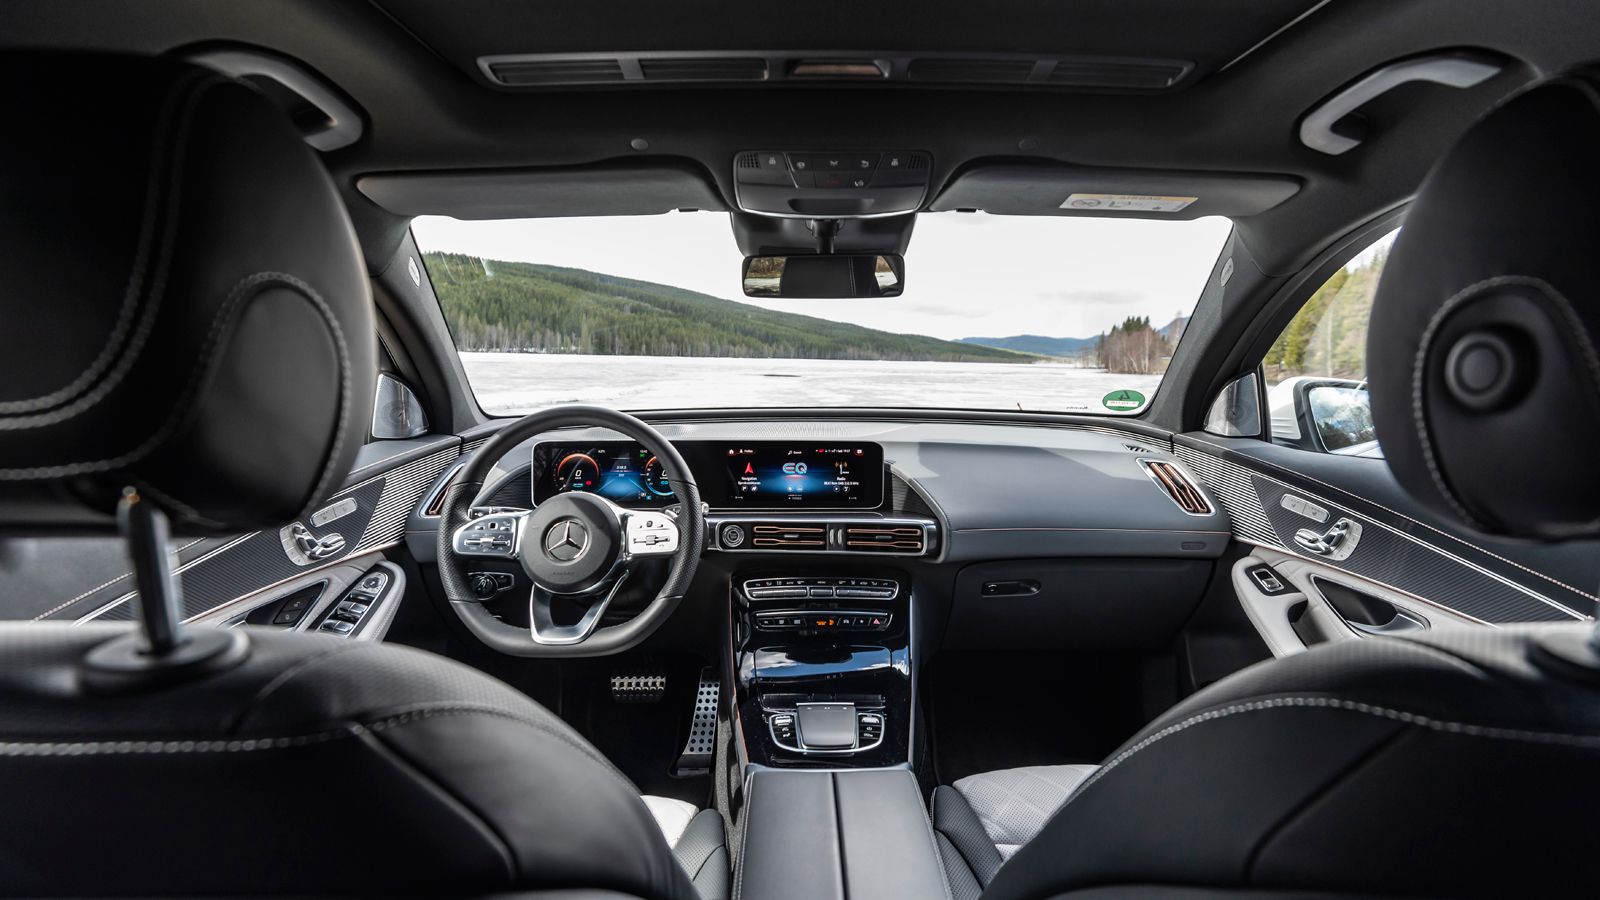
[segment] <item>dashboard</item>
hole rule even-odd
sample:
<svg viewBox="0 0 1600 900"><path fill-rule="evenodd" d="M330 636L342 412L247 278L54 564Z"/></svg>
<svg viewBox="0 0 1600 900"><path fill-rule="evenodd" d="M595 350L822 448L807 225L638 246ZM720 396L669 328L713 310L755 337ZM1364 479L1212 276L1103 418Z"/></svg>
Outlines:
<svg viewBox="0 0 1600 900"><path fill-rule="evenodd" d="M694 473L704 502L718 508L831 510L879 508L884 500L885 472L883 446L874 442L741 441L737 442L679 441L673 443ZM633 441L539 442L532 447L532 501L537 504L565 492L593 493L625 506L656 507L678 502L657 454Z"/></svg>

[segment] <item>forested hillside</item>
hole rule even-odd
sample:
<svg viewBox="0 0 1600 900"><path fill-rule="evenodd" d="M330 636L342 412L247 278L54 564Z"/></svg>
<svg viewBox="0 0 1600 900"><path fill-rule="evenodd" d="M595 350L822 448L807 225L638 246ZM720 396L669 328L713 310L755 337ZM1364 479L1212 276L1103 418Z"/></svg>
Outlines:
<svg viewBox="0 0 1600 900"><path fill-rule="evenodd" d="M548 265L490 260L459 254L427 253L423 259L459 349L557 353L667 356L1028 362L1035 356L915 335L895 334L801 315L765 309L668 286Z"/></svg>
<svg viewBox="0 0 1600 900"><path fill-rule="evenodd" d="M1297 375L1320 375L1348 378L1365 378L1367 328L1374 295L1387 255L1384 250L1357 265L1339 270L1311 297L1270 349L1263 363L1267 380L1271 385Z"/></svg>

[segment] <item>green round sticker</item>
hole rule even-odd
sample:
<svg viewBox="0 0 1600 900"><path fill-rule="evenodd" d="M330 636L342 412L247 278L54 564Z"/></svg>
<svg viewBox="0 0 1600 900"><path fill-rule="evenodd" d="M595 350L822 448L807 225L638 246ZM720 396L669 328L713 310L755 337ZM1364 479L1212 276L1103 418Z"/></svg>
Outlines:
<svg viewBox="0 0 1600 900"><path fill-rule="evenodd" d="M1130 411L1142 408L1146 402L1145 396L1138 391L1126 390L1118 390L1107 394L1102 401L1103 405L1108 409L1115 411Z"/></svg>

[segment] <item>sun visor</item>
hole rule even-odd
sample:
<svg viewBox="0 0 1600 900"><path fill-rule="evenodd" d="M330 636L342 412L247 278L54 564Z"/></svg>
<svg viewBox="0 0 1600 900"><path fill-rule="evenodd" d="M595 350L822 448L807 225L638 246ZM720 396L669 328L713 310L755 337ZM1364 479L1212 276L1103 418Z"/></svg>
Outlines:
<svg viewBox="0 0 1600 900"><path fill-rule="evenodd" d="M439 215L472 220L542 217L653 215L678 209L723 210L727 207L703 170L693 164L668 160L587 166L366 174L356 179L359 192L398 216Z"/></svg>
<svg viewBox="0 0 1600 900"><path fill-rule="evenodd" d="M978 210L1004 215L1067 215L1189 220L1208 216L1246 217L1268 210L1293 196L1301 188L1298 179L1275 175L1096 168L1055 164L1015 163L977 164L956 175L930 205L931 211Z"/></svg>

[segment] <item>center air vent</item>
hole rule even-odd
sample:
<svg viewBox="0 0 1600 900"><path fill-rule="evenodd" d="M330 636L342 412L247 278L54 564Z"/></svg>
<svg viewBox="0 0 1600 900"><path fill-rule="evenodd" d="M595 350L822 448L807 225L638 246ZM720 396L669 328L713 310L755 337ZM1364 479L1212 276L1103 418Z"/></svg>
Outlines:
<svg viewBox="0 0 1600 900"><path fill-rule="evenodd" d="M749 527L751 549L768 550L825 550L827 543L826 525L818 523L798 524L756 523Z"/></svg>
<svg viewBox="0 0 1600 900"><path fill-rule="evenodd" d="M855 525L844 528L844 548L853 552L867 552L921 554L924 550L924 530L918 526L888 525Z"/></svg>
<svg viewBox="0 0 1600 900"><path fill-rule="evenodd" d="M723 551L845 553L922 556L933 551L936 533L934 522L915 519L831 519L798 517L792 520L764 519L713 518L710 523L714 548Z"/></svg>
<svg viewBox="0 0 1600 900"><path fill-rule="evenodd" d="M1162 460L1140 460L1139 462L1151 479L1157 483L1180 508L1190 515L1204 516L1212 514L1212 507L1203 494L1196 488L1176 465Z"/></svg>

